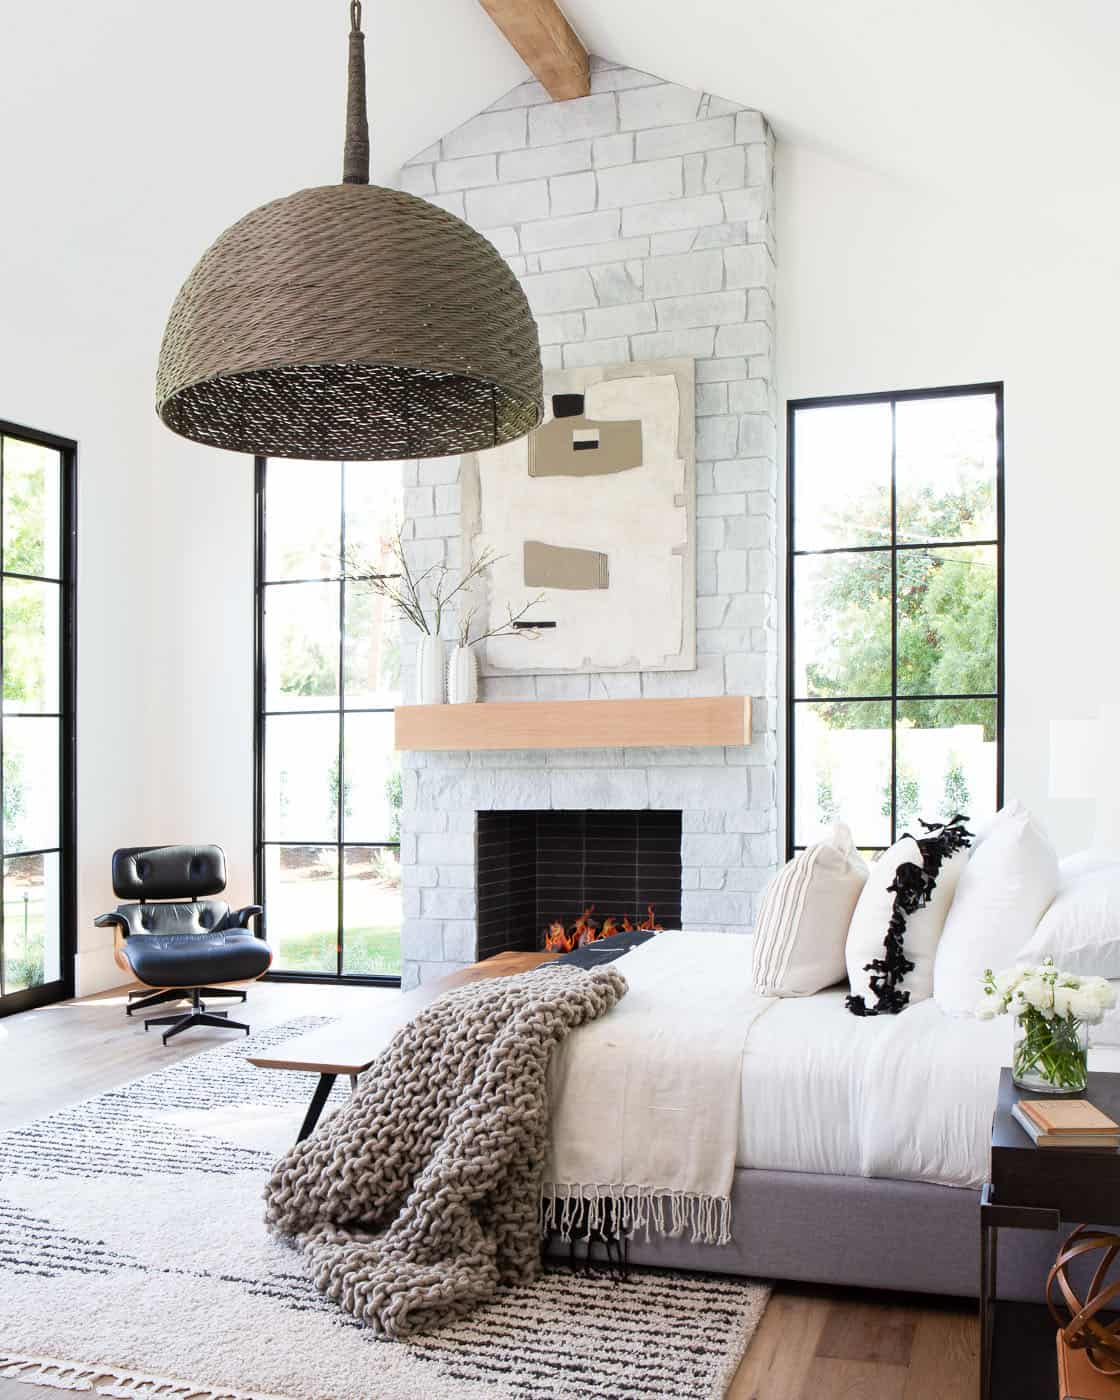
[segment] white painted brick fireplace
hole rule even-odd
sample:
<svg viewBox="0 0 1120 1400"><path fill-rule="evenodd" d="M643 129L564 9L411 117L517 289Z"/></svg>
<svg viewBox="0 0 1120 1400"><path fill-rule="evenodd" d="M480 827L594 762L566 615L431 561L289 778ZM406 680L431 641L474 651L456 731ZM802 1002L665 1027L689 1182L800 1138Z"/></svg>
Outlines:
<svg viewBox="0 0 1120 1400"><path fill-rule="evenodd" d="M697 668L690 672L519 677L482 681L482 700L578 699L743 694L754 698L753 742L747 747L405 754L401 851L404 888L403 977L405 988L474 960L476 949L476 832L478 811L529 809L668 809L682 812L682 924L748 931L777 857L776 768L776 443L773 374L773 137L761 113L593 58L591 96L554 104L536 82L525 83L411 161L401 172L401 186L467 219L495 243L520 278L538 321L546 369L687 356L697 361ZM459 461L444 459L405 464L407 546L416 565L461 561ZM412 641L405 638L405 695L410 696Z"/></svg>

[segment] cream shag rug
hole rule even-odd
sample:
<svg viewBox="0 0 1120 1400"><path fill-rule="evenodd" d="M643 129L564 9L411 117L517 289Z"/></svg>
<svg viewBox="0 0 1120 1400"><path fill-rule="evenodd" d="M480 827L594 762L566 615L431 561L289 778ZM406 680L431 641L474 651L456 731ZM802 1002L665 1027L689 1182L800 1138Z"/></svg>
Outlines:
<svg viewBox="0 0 1120 1400"><path fill-rule="evenodd" d="M311 1076L255 1069L243 1060L248 1047L279 1043L317 1023L303 1019L176 1063L112 1092L0 1137L0 1376L70 1390L149 1400L625 1400L721 1400L767 1304L769 1287L752 1281L644 1272L621 1284L607 1275L550 1271L529 1288L509 1290L464 1321L403 1343L381 1340L319 1295L306 1275L304 1260L264 1232L262 1190L273 1162L292 1143L312 1088Z"/></svg>

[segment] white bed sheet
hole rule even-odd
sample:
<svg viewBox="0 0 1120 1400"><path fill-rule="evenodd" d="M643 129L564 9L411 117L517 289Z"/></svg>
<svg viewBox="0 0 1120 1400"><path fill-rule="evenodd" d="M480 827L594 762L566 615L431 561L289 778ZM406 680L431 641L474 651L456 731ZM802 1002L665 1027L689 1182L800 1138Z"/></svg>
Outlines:
<svg viewBox="0 0 1120 1400"><path fill-rule="evenodd" d="M988 1022L947 1016L929 999L896 1016L859 1018L844 1010L845 986L805 998L776 999L750 1030L743 1059L741 1110L737 1160L740 1167L891 1178L976 1189L984 1182L1000 1067L1010 1062L1011 1026L1007 1017ZM1091 1047L1090 1069L1120 1071L1120 1046Z"/></svg>

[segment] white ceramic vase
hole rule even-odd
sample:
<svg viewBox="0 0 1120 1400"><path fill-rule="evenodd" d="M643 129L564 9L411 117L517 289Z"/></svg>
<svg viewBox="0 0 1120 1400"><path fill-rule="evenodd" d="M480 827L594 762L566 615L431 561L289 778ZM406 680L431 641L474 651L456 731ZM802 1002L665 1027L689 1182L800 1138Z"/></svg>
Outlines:
<svg viewBox="0 0 1120 1400"><path fill-rule="evenodd" d="M444 643L438 636L424 635L420 638L417 653L417 680L418 704L441 704L445 702L445 678Z"/></svg>
<svg viewBox="0 0 1120 1400"><path fill-rule="evenodd" d="M474 648L470 646L457 645L452 650L448 667L448 698L451 703L475 703L478 699L478 668Z"/></svg>

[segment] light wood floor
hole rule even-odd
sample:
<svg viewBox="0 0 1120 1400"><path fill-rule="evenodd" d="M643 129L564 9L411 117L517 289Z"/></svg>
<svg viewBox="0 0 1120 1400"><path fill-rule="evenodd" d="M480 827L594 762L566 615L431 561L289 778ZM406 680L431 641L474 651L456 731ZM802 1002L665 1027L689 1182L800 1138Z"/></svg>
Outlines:
<svg viewBox="0 0 1120 1400"><path fill-rule="evenodd" d="M973 1310L958 1304L901 1296L778 1286L726 1400L968 1400L976 1394L978 1332ZM230 1033L200 1027L164 1048L155 1032L145 1035L142 1024L125 1022L123 994L115 993L33 1011L0 1020L0 1130L8 1129L230 1039ZM303 1014L345 1015L398 993L371 988L339 988L270 983L251 988L245 1017L256 1031ZM0 1400L27 1400L34 1387L0 1379ZM58 1392L42 1390L43 1400Z"/></svg>

